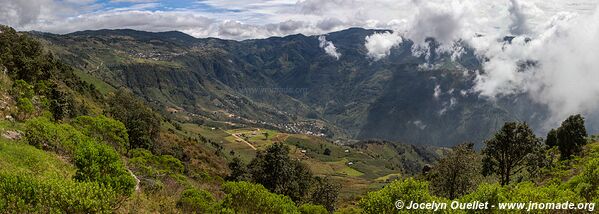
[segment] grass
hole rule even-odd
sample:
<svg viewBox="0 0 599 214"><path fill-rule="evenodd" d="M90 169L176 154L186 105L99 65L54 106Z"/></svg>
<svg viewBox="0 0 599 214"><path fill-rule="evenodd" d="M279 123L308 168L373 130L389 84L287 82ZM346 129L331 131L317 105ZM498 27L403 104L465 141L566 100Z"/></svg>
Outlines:
<svg viewBox="0 0 599 214"><path fill-rule="evenodd" d="M95 86L98 91L103 94L108 94L108 93L116 91L116 89L110 85L103 81L97 78L92 75L82 71L76 69L74 73L82 80Z"/></svg>
<svg viewBox="0 0 599 214"><path fill-rule="evenodd" d="M15 174L24 174L34 176L40 178L66 178L70 179L75 174L75 167L67 162L67 160L52 153L41 150L27 144L21 142L13 141L0 137L0 172Z"/></svg>

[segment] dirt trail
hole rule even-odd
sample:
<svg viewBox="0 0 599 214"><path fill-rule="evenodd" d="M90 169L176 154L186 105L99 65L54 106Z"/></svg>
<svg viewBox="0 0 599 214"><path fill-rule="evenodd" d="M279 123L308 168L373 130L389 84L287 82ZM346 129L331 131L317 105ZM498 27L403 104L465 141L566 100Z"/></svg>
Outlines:
<svg viewBox="0 0 599 214"><path fill-rule="evenodd" d="M245 143L246 144L254 150L257 150L256 147L255 147L251 144L245 140L238 136L238 134L232 134L232 136L233 136L238 140Z"/></svg>
<svg viewBox="0 0 599 214"><path fill-rule="evenodd" d="M129 169L127 169L129 173L133 176L136 181L135 190L137 192L139 192L140 186L140 181L136 175Z"/></svg>

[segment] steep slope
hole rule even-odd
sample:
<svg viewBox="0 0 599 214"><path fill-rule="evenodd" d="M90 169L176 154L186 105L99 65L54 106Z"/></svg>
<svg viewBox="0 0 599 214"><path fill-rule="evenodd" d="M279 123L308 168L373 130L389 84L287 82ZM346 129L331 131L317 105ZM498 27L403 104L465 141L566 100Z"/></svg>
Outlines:
<svg viewBox="0 0 599 214"><path fill-rule="evenodd" d="M256 40L234 41L215 39L195 39L178 32L153 33L128 30L87 31L64 35L36 34L53 48L55 52L74 66L91 69L90 74L107 82L114 87L126 86L164 111L175 109L182 114L179 120L203 123L214 121L226 121L227 126L260 126L298 133L313 133L335 138L382 139L417 144L449 146L466 141L480 143L507 120L524 120L539 128L546 115L546 108L535 104L524 95L508 97L493 101L481 98L471 91L475 75L464 70L480 69L480 62L470 51L458 62L451 62L448 56L433 56L432 60L413 56L411 52L412 44L407 42L393 48L389 57L378 61L369 60L364 44L365 37L378 31L353 28L328 34L326 39L334 43L342 57L338 60L326 54L319 46L318 36L295 35ZM437 65L432 69L423 69L420 65L426 63Z"/></svg>

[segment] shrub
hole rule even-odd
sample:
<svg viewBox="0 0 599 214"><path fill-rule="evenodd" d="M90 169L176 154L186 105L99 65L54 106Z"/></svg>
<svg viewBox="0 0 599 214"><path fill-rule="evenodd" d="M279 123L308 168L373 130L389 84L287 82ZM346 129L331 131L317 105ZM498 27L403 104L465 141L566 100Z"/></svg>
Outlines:
<svg viewBox="0 0 599 214"><path fill-rule="evenodd" d="M599 158L595 158L590 160L585 166L584 171L578 175L572 178L568 183L569 186L577 192L580 196L585 198L587 201L591 201L595 198L599 198Z"/></svg>
<svg viewBox="0 0 599 214"><path fill-rule="evenodd" d="M134 149L130 151L131 158L129 161L130 165L142 171L146 175L153 177L159 174L173 174L184 173L185 167L181 161L174 157L170 155L154 155L149 151L145 149Z"/></svg>
<svg viewBox="0 0 599 214"><path fill-rule="evenodd" d="M51 180L37 179L27 176L0 174L0 212L5 213L104 213L112 213L115 207L116 195L110 188L104 188L99 184L91 182L75 182L71 180Z"/></svg>
<svg viewBox="0 0 599 214"><path fill-rule="evenodd" d="M129 139L125 125L119 121L103 116L92 117L90 116L81 116L74 119L74 120L71 124L78 129L83 133L88 136L98 139L111 145L120 153L124 153L129 146Z"/></svg>
<svg viewBox="0 0 599 214"><path fill-rule="evenodd" d="M186 190L182 192L181 196L177 203L177 207L181 209L186 213L213 213L217 210L216 201L212 194L204 190L200 190L192 188Z"/></svg>
<svg viewBox="0 0 599 214"><path fill-rule="evenodd" d="M329 210L328 212L327 209L321 205L305 204L303 204L298 208L300 213L305 214L329 214Z"/></svg>
<svg viewBox="0 0 599 214"><path fill-rule="evenodd" d="M85 141L78 145L74 155L74 164L77 168L77 170L74 178L79 181L96 182L112 188L118 193L124 195L128 196L132 193L136 183L135 179L130 174L121 161L117 152L112 148L107 145L90 141Z"/></svg>
<svg viewBox="0 0 599 214"><path fill-rule="evenodd" d="M431 210L398 210L395 206L395 202L398 200L402 200L406 207L410 201L418 203L437 201L436 202L446 201L446 199L438 198L429 194L429 186L428 182L415 180L412 177L404 180L398 180L391 183L380 190L368 193L364 198L360 200L358 205L362 208L364 213L427 213Z"/></svg>
<svg viewBox="0 0 599 214"><path fill-rule="evenodd" d="M289 197L269 192L266 188L258 184L254 184L241 181L243 182L228 182L223 185L223 190L226 194L222 204L224 210L228 209L233 210L237 213L271 213L275 214L282 213L299 213L299 212L295 204Z"/></svg>
<svg viewBox="0 0 599 214"><path fill-rule="evenodd" d="M35 108L34 108L33 104L29 98L19 98L17 101L17 107L19 110L19 117L18 115L19 120L24 120L30 117L30 115L34 112Z"/></svg>
<svg viewBox="0 0 599 214"><path fill-rule="evenodd" d="M26 121L24 137L25 141L38 148L56 152L60 154L71 154L79 143L89 139L88 137L82 134L78 130L67 124L58 124L51 122L48 118L42 117L33 119Z"/></svg>

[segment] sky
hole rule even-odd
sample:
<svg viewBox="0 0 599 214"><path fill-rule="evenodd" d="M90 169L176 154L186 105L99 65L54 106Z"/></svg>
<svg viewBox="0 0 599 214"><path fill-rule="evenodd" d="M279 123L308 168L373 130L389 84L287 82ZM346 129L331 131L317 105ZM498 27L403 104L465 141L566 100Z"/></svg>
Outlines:
<svg viewBox="0 0 599 214"><path fill-rule="evenodd" d="M453 59L459 59L464 52L464 46L471 48L482 61L483 70L464 73L475 73L476 85L469 91L489 99L515 94L528 94L534 101L548 106L553 115L548 124L553 125L571 113L599 113L599 57L599 0L261 0L196 0L192 1L170 0L0 0L0 23L25 31L34 30L61 34L84 30L128 28L149 31L181 31L196 37L214 37L239 40L296 34L318 35L320 47L323 51L338 60L342 60L344 55L337 50L334 43L326 38L326 33L353 27L389 29L394 31L366 36L364 46L368 52L368 61L385 60L391 51L406 40L414 41L413 55L432 56L425 40L431 36L442 44L437 51L451 54ZM503 41L504 36L515 36L510 44ZM536 66L523 66L528 62L534 62Z"/></svg>
<svg viewBox="0 0 599 214"><path fill-rule="evenodd" d="M477 8L480 17L486 19L496 19L498 13L504 13L511 0L478 1L426 0L235 0L94 0L0 0L0 23L14 27L20 30L35 30L62 34L82 30L127 28L150 31L161 31L178 30L196 37L216 37L237 40L294 34L299 33L314 35L344 29L350 27L383 28L390 29L407 22L419 12L415 7L430 2L440 5L438 9L457 2L466 2ZM559 12L566 11L570 12L589 13L595 8L598 0L528 0L526 5L531 5L542 12L542 17L534 17L539 20L546 19Z"/></svg>

